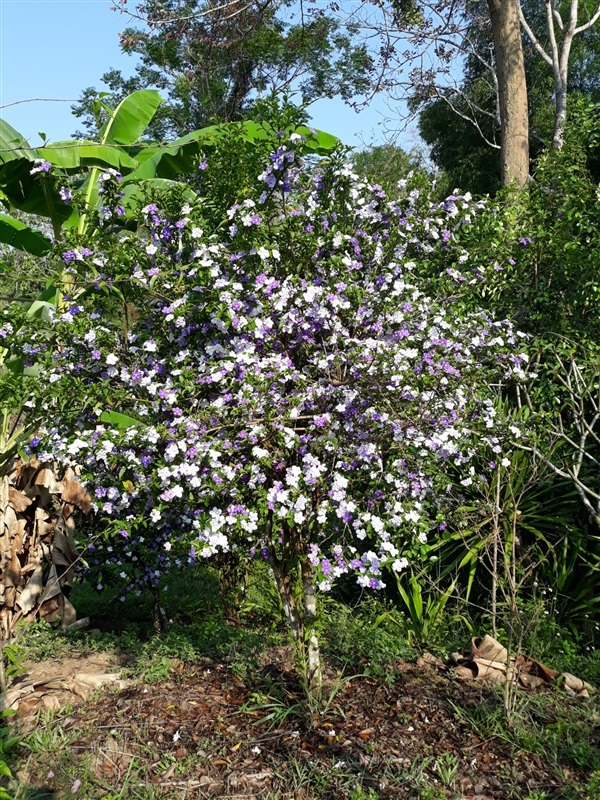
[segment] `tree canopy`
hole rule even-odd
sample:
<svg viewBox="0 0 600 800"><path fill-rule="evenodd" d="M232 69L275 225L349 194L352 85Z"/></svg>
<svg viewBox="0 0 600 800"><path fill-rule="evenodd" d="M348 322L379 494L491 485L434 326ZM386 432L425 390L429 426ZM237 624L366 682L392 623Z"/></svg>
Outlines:
<svg viewBox="0 0 600 800"><path fill-rule="evenodd" d="M132 77L125 77L120 70L111 69L101 77L108 90L108 102L113 105L136 89L157 88L167 97L148 130L149 137L160 140L182 135L215 121L237 121L247 116L259 95L292 91L299 94L303 102L339 95L347 99L366 90L372 63L366 45L354 41L351 30L343 29L332 16L320 15L308 18L293 12L291 0L279 0L269 3L258 1L224 5L213 0L145 0L138 8L138 14L147 20L147 30L127 27L120 35L122 52L141 57ZM81 119L87 135L95 131L103 117L102 107L94 103L99 91L91 86L83 92L80 103L74 107L74 114Z"/></svg>

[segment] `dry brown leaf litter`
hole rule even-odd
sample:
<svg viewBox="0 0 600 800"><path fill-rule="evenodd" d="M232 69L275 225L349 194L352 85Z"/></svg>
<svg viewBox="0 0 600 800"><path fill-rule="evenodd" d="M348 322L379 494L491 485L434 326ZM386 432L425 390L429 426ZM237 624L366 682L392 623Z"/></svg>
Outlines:
<svg viewBox="0 0 600 800"><path fill-rule="evenodd" d="M410 778L406 777L406 793L402 787L402 775L408 776L415 765L430 759L429 776L435 780L435 762L450 755L458 761L457 784L446 796L503 799L518 785L524 789L545 791L548 798L563 798L563 783L539 756L516 752L498 738L486 738L457 716L454 705L467 710L497 701L491 686L457 681L430 668L403 665L401 673L390 685L359 677L343 685L327 715L288 717L272 730L257 723L269 712L256 708L252 714L241 710L257 687L245 684L223 664L206 659L200 667L180 664L172 670L168 681L159 684L133 685L100 697L59 721L63 729L73 734L74 759L90 753L93 773L100 784L115 786L124 779L132 762L144 765L144 780L154 785L160 797L172 797L176 786L193 797L278 796L283 772L293 759L300 764L310 763L329 775L331 799L342 797L335 775L335 763L341 771L351 769L384 798L409 798ZM273 681L287 688L289 704L301 699L300 690L293 675L271 664L263 667L263 684ZM584 781L583 771L573 770L569 779ZM295 796L310 798L310 793Z"/></svg>

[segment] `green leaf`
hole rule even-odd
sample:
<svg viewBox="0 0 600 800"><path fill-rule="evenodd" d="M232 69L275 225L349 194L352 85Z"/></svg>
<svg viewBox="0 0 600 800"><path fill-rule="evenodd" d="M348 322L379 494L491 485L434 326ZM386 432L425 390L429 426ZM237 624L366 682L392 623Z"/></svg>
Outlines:
<svg viewBox="0 0 600 800"><path fill-rule="evenodd" d="M45 180L30 174L32 164L28 157L23 156L3 163L0 160L0 189L6 202L24 212L52 218L53 223L58 223L66 219L72 214L72 209L65 204L57 191L46 184Z"/></svg>
<svg viewBox="0 0 600 800"><path fill-rule="evenodd" d="M55 305L44 300L36 299L30 306L27 311L27 317L38 317L45 321L50 321L52 317L52 314L55 310Z"/></svg>
<svg viewBox="0 0 600 800"><path fill-rule="evenodd" d="M39 150L40 156L50 162L53 166L63 169L77 169L93 167L105 168L112 167L121 171L126 170L131 171L139 165L121 146L76 140L70 140L53 143Z"/></svg>
<svg viewBox="0 0 600 800"><path fill-rule="evenodd" d="M52 248L52 242L40 232L33 229L13 218L4 214L0 214L0 242L7 244L16 249L24 251L36 256L42 256Z"/></svg>
<svg viewBox="0 0 600 800"><path fill-rule="evenodd" d="M28 141L18 132L4 120L0 118L0 164L8 163L10 161L20 159L25 157L30 161L39 157L36 150L30 148Z"/></svg>
<svg viewBox="0 0 600 800"><path fill-rule="evenodd" d="M58 291L56 286L53 282L49 282L44 290L40 294L37 299L41 301L50 301L54 305L56 305L56 299Z"/></svg>
<svg viewBox="0 0 600 800"><path fill-rule="evenodd" d="M251 145L261 141L276 141L276 131L270 125L248 121L241 123L228 123L210 126L192 132L166 145L151 145L136 152L135 157L139 164L138 168L124 180L150 179L157 177L173 179L182 173L191 171L200 152L209 151L217 144L219 137L231 129L238 130L241 138ZM303 126L288 130L288 135L294 132L306 137L302 149L306 152L324 155L332 151L339 142L337 138L330 134Z"/></svg>
<svg viewBox="0 0 600 800"><path fill-rule="evenodd" d="M24 366L23 359L17 356L12 356L5 360L4 364L13 374L18 376L23 374Z"/></svg>
<svg viewBox="0 0 600 800"><path fill-rule="evenodd" d="M157 90L138 90L122 100L113 113L111 117L100 130L100 138L103 144L134 145L147 128L162 100Z"/></svg>
<svg viewBox="0 0 600 800"><path fill-rule="evenodd" d="M153 178L127 182L125 180L122 185L123 191L123 204L126 210L134 210L138 209L145 196L145 190L153 189L160 191L166 191L169 187L178 186L183 189L183 197L189 202L194 202L198 197L191 187L184 183L161 178Z"/></svg>
<svg viewBox="0 0 600 800"><path fill-rule="evenodd" d="M137 420L119 412L113 411L103 411L99 418L100 421L121 429L125 429L131 427L139 427L143 425L142 421Z"/></svg>

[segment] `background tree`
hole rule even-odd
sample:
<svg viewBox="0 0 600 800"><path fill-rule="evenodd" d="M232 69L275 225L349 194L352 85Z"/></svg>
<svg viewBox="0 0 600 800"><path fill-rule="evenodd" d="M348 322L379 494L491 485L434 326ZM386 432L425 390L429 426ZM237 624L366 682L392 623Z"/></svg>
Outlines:
<svg viewBox="0 0 600 800"><path fill-rule="evenodd" d="M470 5L470 24L463 34L474 50L465 57L461 82L457 85L422 84L419 92L414 92L410 107L414 111L419 109L419 133L430 147L433 161L446 174L448 187L460 186L474 192L494 192L499 185L500 166L498 157L499 139L498 103L493 66L490 60L491 34L489 21L482 12L483 3ZM552 72L524 34L524 49L528 94L530 137L530 153L535 158L552 142L556 123L554 100L555 87ZM573 109L581 110L581 101L594 102L600 95L600 31L598 26L591 26L574 39L570 50L567 91ZM540 32L538 41L542 48L550 49L546 28L545 5L537 0L522 0L521 8L531 30ZM580 18L588 15L592 9L580 10Z"/></svg>
<svg viewBox="0 0 600 800"><path fill-rule="evenodd" d="M395 196L398 192L398 182L406 178L411 173L418 172L426 174L423 155L416 147L407 152L397 145L388 143L374 146L352 153L351 162L357 173L379 184L389 197Z"/></svg>
<svg viewBox="0 0 600 800"><path fill-rule="evenodd" d="M147 134L157 140L181 135L214 121L236 121L247 116L259 94L298 91L303 102L338 95L349 98L366 90L372 63L365 44L353 42L353 28L344 30L331 16L300 17L296 20L291 12L292 0L219 3L214 0L145 0L138 8L138 14L146 23L146 30L127 27L120 36L123 52L141 57L134 74L128 79L117 69L108 70L101 78L109 90L111 106L136 89L152 87L159 89L167 99L153 120ZM91 86L83 92L81 102L72 109L89 136L103 119L102 107L94 101L99 92Z"/></svg>
<svg viewBox="0 0 600 800"><path fill-rule="evenodd" d="M524 30L535 51L552 70L555 108L555 116L552 146L556 149L561 149L564 143L567 109L568 81L571 51L576 38L592 28L600 18L600 5L595 8L588 3L583 3L580 15L579 0L571 0L567 3L556 0L543 0L545 23L544 37L548 43L543 42L542 35L533 29L526 18L521 4L519 8L520 20ZM583 21L579 20L583 16Z"/></svg>
<svg viewBox="0 0 600 800"><path fill-rule="evenodd" d="M498 93L501 136L501 178L503 186L513 184L519 186L526 185L529 175L529 129L526 76L519 20L520 5L518 0L488 0L488 4L494 45L494 55Z"/></svg>

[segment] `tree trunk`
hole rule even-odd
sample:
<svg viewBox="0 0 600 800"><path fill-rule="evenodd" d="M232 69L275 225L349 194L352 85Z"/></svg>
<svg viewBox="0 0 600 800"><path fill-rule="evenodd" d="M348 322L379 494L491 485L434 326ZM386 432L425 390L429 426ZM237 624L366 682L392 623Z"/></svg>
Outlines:
<svg viewBox="0 0 600 800"><path fill-rule="evenodd" d="M529 134L527 89L521 36L519 12L519 0L487 0L493 33L495 56L499 90L501 127L501 154L502 186L514 185L520 187L527 185L529 177Z"/></svg>
<svg viewBox="0 0 600 800"><path fill-rule="evenodd" d="M322 666L318 638L314 628L316 620L316 594L312 578L312 569L306 558L305 550L300 533L283 526L282 554L279 558L271 546L271 564L286 618L296 645L307 694L317 701L320 696L322 681ZM302 586L301 592L295 592L295 588L299 588L300 579ZM267 527L270 533L271 528L270 523Z"/></svg>
<svg viewBox="0 0 600 800"><path fill-rule="evenodd" d="M313 580L313 572L310 563L304 559L302 563L302 575L304 603L307 625L308 629L305 634L306 668L306 680L309 691L313 696L319 696L322 686L322 669L318 637L313 627L316 621L317 613L316 593Z"/></svg>
<svg viewBox="0 0 600 800"><path fill-rule="evenodd" d="M551 42L553 74L554 80L556 104L555 126L552 145L553 149L558 150L562 149L564 142L567 112L568 72L570 52L577 26L578 8L578 0L571 0L569 22L563 33L562 49L559 53L554 30L553 19L550 13L550 3L546 7L549 20L548 26Z"/></svg>

